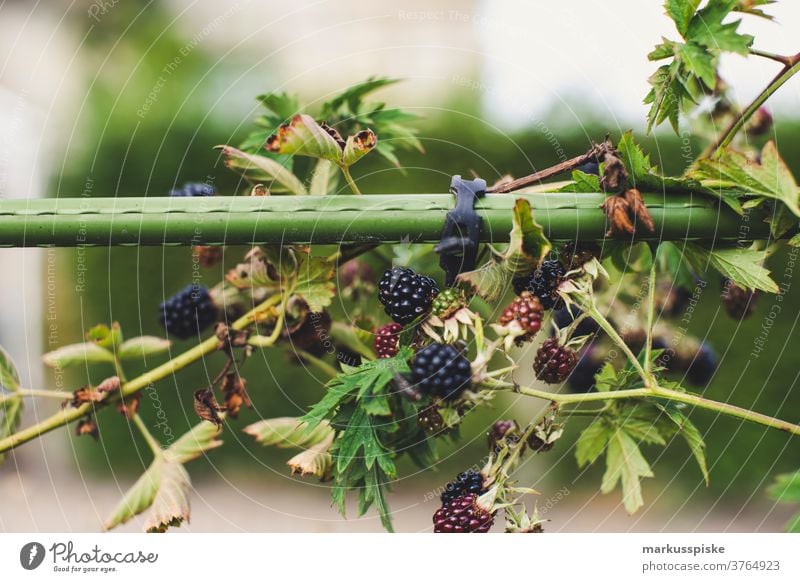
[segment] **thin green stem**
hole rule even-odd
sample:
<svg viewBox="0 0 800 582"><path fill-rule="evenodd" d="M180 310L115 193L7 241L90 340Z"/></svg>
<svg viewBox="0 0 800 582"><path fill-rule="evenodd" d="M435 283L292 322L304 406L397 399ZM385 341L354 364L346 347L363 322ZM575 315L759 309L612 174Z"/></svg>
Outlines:
<svg viewBox="0 0 800 582"><path fill-rule="evenodd" d="M340 167L345 179L353 194L357 194L358 195L362 194L352 177L349 170L347 166L342 165Z"/></svg>
<svg viewBox="0 0 800 582"><path fill-rule="evenodd" d="M187 351L122 385L118 393L111 394L103 403L112 403L124 397L134 394L175 373L218 349L219 341L216 336L212 336ZM75 408L63 408L44 420L0 440L0 452L5 452L55 429L68 424L81 418L93 411L97 404L87 403ZM230 325L234 329L243 329L254 323L263 311L272 307L281 300L281 295L273 295Z"/></svg>
<svg viewBox="0 0 800 582"><path fill-rule="evenodd" d="M280 294L280 301L281 305L272 333L268 336L255 335L249 338L248 342L251 346L264 348L273 346L279 338L282 331L285 318L286 309L288 300L292 292L286 292Z"/></svg>
<svg viewBox="0 0 800 582"><path fill-rule="evenodd" d="M491 386L496 389L502 387L512 388L518 393L554 402L560 405L567 404L580 404L590 402L637 398L655 398L678 402L697 407L783 431L800 436L800 425L795 424L726 403L715 401L696 395L660 387L622 390L606 392L594 392L583 394L566 394L552 393L528 387L519 387L503 382L491 382Z"/></svg>
<svg viewBox="0 0 800 582"><path fill-rule="evenodd" d="M16 393L25 397L36 397L57 399L62 400L70 399L74 396L71 392L56 390L26 389L19 389Z"/></svg>
<svg viewBox="0 0 800 582"><path fill-rule="evenodd" d="M716 157L729 145L736 135L744 126L751 117L768 99L800 69L800 59L796 56L790 58L790 60L778 74L773 79L769 84L731 123L718 140L706 149L699 159L712 159Z"/></svg>
<svg viewBox="0 0 800 582"><path fill-rule="evenodd" d="M593 300L582 305L584 309L598 324L606 333L609 337L620 349L624 353L631 364L640 376L648 389L657 385L651 373L644 369L636 356L627 345L608 320L600 313Z"/></svg>
<svg viewBox="0 0 800 582"><path fill-rule="evenodd" d="M652 263L649 274L648 285L647 312L645 351L644 371L650 377L652 377L651 364L651 358L653 338L653 331L655 307L656 271L656 256L653 252Z"/></svg>
<svg viewBox="0 0 800 582"><path fill-rule="evenodd" d="M139 414L134 414L132 417L133 422L137 427L153 453L155 457L161 457L163 453L161 445L150 432Z"/></svg>

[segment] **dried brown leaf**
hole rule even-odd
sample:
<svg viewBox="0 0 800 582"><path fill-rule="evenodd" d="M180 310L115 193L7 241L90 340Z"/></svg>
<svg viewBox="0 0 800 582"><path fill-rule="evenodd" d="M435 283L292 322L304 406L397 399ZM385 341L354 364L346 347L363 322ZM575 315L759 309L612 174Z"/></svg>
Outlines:
<svg viewBox="0 0 800 582"><path fill-rule="evenodd" d="M194 409L197 415L202 419L210 422L219 427L224 424L219 414L224 408L220 406L215 397L212 389L207 387L194 392Z"/></svg>
<svg viewBox="0 0 800 582"><path fill-rule="evenodd" d="M638 223L643 224L650 232L654 232L655 226L652 217L649 212L638 189L634 188L630 188L625 193L625 198L629 206L629 210Z"/></svg>

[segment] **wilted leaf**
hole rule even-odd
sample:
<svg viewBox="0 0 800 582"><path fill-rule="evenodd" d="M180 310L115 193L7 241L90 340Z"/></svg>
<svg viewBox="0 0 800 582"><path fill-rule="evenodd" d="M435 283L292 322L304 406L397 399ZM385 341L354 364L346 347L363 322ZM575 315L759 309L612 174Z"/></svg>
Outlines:
<svg viewBox="0 0 800 582"><path fill-rule="evenodd" d="M225 410L217 401L211 388L203 388L194 392L194 409L197 415L202 419L214 424L218 427L222 426L223 422L219 412Z"/></svg>
<svg viewBox="0 0 800 582"><path fill-rule="evenodd" d="M76 436L90 436L96 440L99 435L98 427L95 421L90 417L81 419L77 424L75 432Z"/></svg>
<svg viewBox="0 0 800 582"><path fill-rule="evenodd" d="M310 475L315 475L321 479L325 478L329 475L332 468L332 457L330 450L334 440L335 433L331 430L329 435L322 441L299 453L286 462L293 474L299 473L301 476Z"/></svg>
<svg viewBox="0 0 800 582"><path fill-rule="evenodd" d="M244 432L254 437L256 441L265 446L275 446L279 448L310 448L326 440L334 433L328 422L324 420L310 430L307 423L298 418L292 417L279 417L256 422L244 428Z"/></svg>
<svg viewBox="0 0 800 582"><path fill-rule="evenodd" d="M305 114L298 114L293 117L289 123L281 125L275 134L271 135L266 142L266 149L273 153L288 155L300 155L324 159L337 163L341 161L343 146L341 138L338 134L320 125L311 117Z"/></svg>
<svg viewBox="0 0 800 582"><path fill-rule="evenodd" d="M123 359L142 358L164 352L168 350L171 344L170 340L154 336L140 336L124 341L119 347L118 356Z"/></svg>
<svg viewBox="0 0 800 582"><path fill-rule="evenodd" d="M376 147L377 143L377 138L370 128L348 137L343 151L341 161L342 165L349 167L354 164Z"/></svg>
<svg viewBox="0 0 800 582"><path fill-rule="evenodd" d="M270 180L276 182L288 191L296 195L304 195L308 193L300 180L288 169L274 160L265 156L249 154L231 146L217 146L226 157L226 166L235 170L239 170L247 177L257 182Z"/></svg>
<svg viewBox="0 0 800 582"><path fill-rule="evenodd" d="M233 372L226 375L221 386L221 390L225 397L225 409L228 415L236 419L242 407L252 408L252 404L246 389L246 380L239 375L238 372Z"/></svg>
<svg viewBox="0 0 800 582"><path fill-rule="evenodd" d="M83 365L91 363L114 363L114 356L112 352L92 342L67 345L47 353L43 356L43 360L46 365L55 368L63 368L76 365Z"/></svg>
<svg viewBox="0 0 800 582"><path fill-rule="evenodd" d="M109 393L87 385L74 391L72 401L69 403L76 408L86 403L97 403L103 401L107 395Z"/></svg>
<svg viewBox="0 0 800 582"><path fill-rule="evenodd" d="M206 451L222 444L217 438L218 432L214 425L203 422L194 427L161 453L128 491L104 525L104 529L108 530L126 522L152 506L152 513L145 523L145 532L164 532L168 526L179 526L184 521L189 519L189 507L188 493L191 486L190 478L183 465Z"/></svg>

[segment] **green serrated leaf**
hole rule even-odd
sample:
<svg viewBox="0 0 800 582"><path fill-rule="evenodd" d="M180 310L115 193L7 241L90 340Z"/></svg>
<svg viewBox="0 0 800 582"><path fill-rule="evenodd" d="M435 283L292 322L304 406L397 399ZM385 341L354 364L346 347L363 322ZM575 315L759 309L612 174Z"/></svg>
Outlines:
<svg viewBox="0 0 800 582"><path fill-rule="evenodd" d="M12 392L18 390L20 386L20 380L18 371L16 365L8 352L0 345L0 387Z"/></svg>
<svg viewBox="0 0 800 582"><path fill-rule="evenodd" d="M738 152L731 150L724 151L716 160L702 160L691 174L705 186L712 189L726 189L738 191L740 195L757 195L765 198L777 200L784 204L796 217L800 217L800 191L791 172L786 164L781 158L773 141L769 141L762 149L759 163Z"/></svg>
<svg viewBox="0 0 800 582"><path fill-rule="evenodd" d="M628 514L633 514L644 504L642 496L640 479L654 476L650 467L633 438L622 429L618 429L610 436L606 456L607 468L602 480L601 492L606 494L612 491L620 480L622 485L623 504Z"/></svg>
<svg viewBox="0 0 800 582"><path fill-rule="evenodd" d="M21 395L14 395L16 396L7 395L0 405L0 439L4 439L15 433L21 421L23 409L23 399ZM5 454L0 452L0 463L5 459Z"/></svg>
<svg viewBox="0 0 800 582"><path fill-rule="evenodd" d="M91 363L114 363L115 359L113 353L93 342L86 342L84 343L67 345L45 354L42 359L47 366L55 368L64 368L76 365L85 365Z"/></svg>
<svg viewBox="0 0 800 582"><path fill-rule="evenodd" d="M738 29L741 19L730 22L723 22L731 13L738 4L738 0L711 0L704 8L696 12L683 36L715 52L722 51L732 52L747 56L749 47L753 44L754 36L739 33Z"/></svg>
<svg viewBox="0 0 800 582"><path fill-rule="evenodd" d="M708 486L710 479L705 454L705 442L700 432L694 424L679 410L673 406L668 406L658 405L659 409L663 411L678 429L679 433L686 441L700 469L706 483Z"/></svg>
<svg viewBox="0 0 800 582"><path fill-rule="evenodd" d="M686 243L681 249L685 258L696 270L705 271L710 266L742 288L765 291L771 293L779 293L779 287L772 279L768 270L762 266L766 256L765 252L752 249L726 248L711 250L706 249L694 243Z"/></svg>
<svg viewBox="0 0 800 582"><path fill-rule="evenodd" d="M681 35L684 36L695 13L700 3L700 0L666 0L665 7L667 13L674 22Z"/></svg>
<svg viewBox="0 0 800 582"><path fill-rule="evenodd" d="M120 359L140 359L167 351L171 345L171 341L166 339L154 336L138 336L125 341L119 346L117 354Z"/></svg>
<svg viewBox="0 0 800 582"><path fill-rule="evenodd" d="M604 451L614 430L604 419L596 419L585 429L581 433L576 443L576 457L579 468L595 462Z"/></svg>
<svg viewBox="0 0 800 582"><path fill-rule="evenodd" d="M297 260L297 278L294 288L294 292L305 300L312 312L319 312L331 304L336 290L334 280L336 261L336 255L329 257L314 256L307 252L300 252L296 254Z"/></svg>
<svg viewBox="0 0 800 582"><path fill-rule="evenodd" d="M572 182L561 187L556 190L557 192L578 193L587 193L602 192L602 189L600 185L600 177L593 174L588 174L578 170L574 170L571 176Z"/></svg>
<svg viewBox="0 0 800 582"><path fill-rule="evenodd" d="M767 493L772 499L779 502L800 503L800 471L778 475L772 485L768 488ZM787 531L791 533L800 533L800 513L797 513L790 521L787 525Z"/></svg>

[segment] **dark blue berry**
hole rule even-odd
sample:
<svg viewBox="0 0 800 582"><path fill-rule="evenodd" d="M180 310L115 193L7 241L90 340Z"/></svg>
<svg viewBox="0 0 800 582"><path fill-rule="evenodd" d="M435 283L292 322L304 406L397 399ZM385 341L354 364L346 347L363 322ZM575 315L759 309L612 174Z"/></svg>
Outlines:
<svg viewBox="0 0 800 582"><path fill-rule="evenodd" d="M172 197L201 197L216 196L216 189L211 185L204 183L187 183L181 188L172 190L169 195Z"/></svg>
<svg viewBox="0 0 800 582"><path fill-rule="evenodd" d="M705 386L710 383L715 373L719 363L718 357L715 351L709 345L704 343L700 347L695 357L689 365L687 372L687 379L693 384L699 386Z"/></svg>
<svg viewBox="0 0 800 582"><path fill-rule="evenodd" d="M435 343L426 346L417 352L411 363L412 378L416 388L427 395L439 397L445 399L454 399L471 385L471 369L470 362L452 345Z"/></svg>
<svg viewBox="0 0 800 582"><path fill-rule="evenodd" d="M386 314L397 323L405 325L430 311L434 298L439 294L439 289L434 280L429 277L417 274L409 268L399 267L393 267L385 272L378 285L379 291L379 299L384 306Z"/></svg>
<svg viewBox="0 0 800 582"><path fill-rule="evenodd" d="M539 299L544 309L550 309L560 306L562 302L557 290L565 273L565 269L558 260L545 260L541 264L534 272L533 274L513 279L512 283L515 293L518 295L527 290Z"/></svg>
<svg viewBox="0 0 800 582"><path fill-rule="evenodd" d="M206 287L194 284L189 284L160 305L159 321L169 335L184 339L197 335L216 321L217 317L217 310Z"/></svg>
<svg viewBox="0 0 800 582"><path fill-rule="evenodd" d="M486 492L483 486L483 478L481 474L473 470L469 470L458 474L455 480L448 483L445 488L440 497L443 505L465 494L473 493L478 496Z"/></svg>

